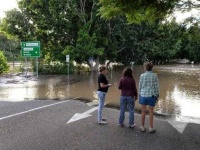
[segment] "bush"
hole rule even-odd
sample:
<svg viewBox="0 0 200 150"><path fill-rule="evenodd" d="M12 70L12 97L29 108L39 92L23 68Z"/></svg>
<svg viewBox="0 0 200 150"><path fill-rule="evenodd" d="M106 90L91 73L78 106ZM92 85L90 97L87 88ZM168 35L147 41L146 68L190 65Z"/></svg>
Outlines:
<svg viewBox="0 0 200 150"><path fill-rule="evenodd" d="M6 57L7 61L20 61L20 57L22 57L18 54L14 54L10 52L4 52L4 56ZM13 55L14 55L14 56L13 57Z"/></svg>
<svg viewBox="0 0 200 150"><path fill-rule="evenodd" d="M38 73L41 74L67 74L68 72L68 66L66 64L58 62L53 62L49 64L39 63L38 69ZM74 69L74 66L71 64L70 63L69 72L72 73ZM36 70L35 66L34 65L33 68L35 72Z"/></svg>
<svg viewBox="0 0 200 150"><path fill-rule="evenodd" d="M0 74L1 74L9 70L9 65L7 64L7 60L2 51L0 51Z"/></svg>

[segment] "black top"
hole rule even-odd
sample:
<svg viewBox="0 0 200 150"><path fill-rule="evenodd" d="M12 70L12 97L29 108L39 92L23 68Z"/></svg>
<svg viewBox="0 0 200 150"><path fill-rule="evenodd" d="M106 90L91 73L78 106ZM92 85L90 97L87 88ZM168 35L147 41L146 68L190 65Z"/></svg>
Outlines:
<svg viewBox="0 0 200 150"><path fill-rule="evenodd" d="M107 85L108 84L108 80L107 80L105 75L103 74L99 74L98 79L98 91L107 92L108 91L108 87L101 88L100 83L103 83Z"/></svg>

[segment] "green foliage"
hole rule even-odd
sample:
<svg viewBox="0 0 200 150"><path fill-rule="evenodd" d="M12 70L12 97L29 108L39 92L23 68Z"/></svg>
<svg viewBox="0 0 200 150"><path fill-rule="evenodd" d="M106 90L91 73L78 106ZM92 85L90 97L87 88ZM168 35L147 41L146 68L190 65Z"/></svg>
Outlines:
<svg viewBox="0 0 200 150"><path fill-rule="evenodd" d="M187 55L187 56L184 57L187 58L197 63L198 62L200 62L200 31L199 33L200 29L200 28L198 24L197 23L193 25L187 30L187 32L185 33L188 35L183 38L183 41L185 41L185 43L183 43L182 47L182 51L180 52L185 51Z"/></svg>
<svg viewBox="0 0 200 150"><path fill-rule="evenodd" d="M35 39L31 36L33 36L33 32L34 26L33 28L34 24L32 22L31 24L31 19L30 19L26 16L21 11L14 9L10 11L7 11L6 14L6 18L3 19L1 25L1 30L5 31L7 34L12 35L22 40L28 40Z"/></svg>
<svg viewBox="0 0 200 150"><path fill-rule="evenodd" d="M4 32L1 32L0 30L0 49L3 50L4 54L8 61L10 61L14 59L14 60L18 60L19 58L19 41L15 38L9 35Z"/></svg>
<svg viewBox="0 0 200 150"><path fill-rule="evenodd" d="M9 70L9 65L7 63L6 57L4 55L2 51L0 51L0 74L1 74Z"/></svg>
<svg viewBox="0 0 200 150"><path fill-rule="evenodd" d="M162 19L168 14L172 12L174 8L176 3L180 1L181 0L169 0L165 1L157 0L138 0L140 1L132 0L99 0L101 6L99 10L100 14L103 18L105 18L109 19L116 16L126 16L127 19L129 23L140 23L144 21L152 22L158 19Z"/></svg>
<svg viewBox="0 0 200 150"><path fill-rule="evenodd" d="M64 63L65 59L65 56L63 52L68 45L75 48L72 52L74 56L70 57L77 61L87 61L91 55L101 55L103 52L103 48L96 45L97 41L96 33L93 31L98 28L98 20L96 15L97 5L96 6L97 1L89 1L83 0L84 2L77 0L72 1L66 0L61 1L53 0L45 1L47 0L38 0L32 1L26 0L22 0L18 2L19 9L22 11L12 10L7 12L6 17L3 21L2 25L2 29L8 33L14 35L18 36L22 41L26 41L37 40L41 42L42 50L42 57L50 62L58 60ZM83 53L77 56L77 51L81 51L80 48L82 48ZM85 56L81 59L80 56ZM95 19L96 21L92 21Z"/></svg>
<svg viewBox="0 0 200 150"><path fill-rule="evenodd" d="M118 53L117 62L121 62L125 64L131 64L129 63L133 61L136 63L141 63L147 59L156 62L164 62L167 60L175 58L176 53L180 50L181 44L181 40L180 38L181 34L179 34L180 30L179 28L180 28L178 24L160 24L156 23L152 24L144 23L139 24L141 25L134 25L124 26L124 29L120 29L120 31L123 31L122 37L123 36L124 42L121 42L125 48Z"/></svg>
<svg viewBox="0 0 200 150"><path fill-rule="evenodd" d="M68 72L68 66L66 64L58 62L53 62L49 64L41 63L39 63L38 69L38 73L41 74L67 74ZM74 67L71 63L69 69L70 74L71 73L75 72L74 71ZM34 65L34 70L36 70L35 66Z"/></svg>
<svg viewBox="0 0 200 150"><path fill-rule="evenodd" d="M76 44L74 48L72 53L70 54L75 56L72 57L76 58L76 60L78 63L87 62L90 57L98 55L99 56L103 55L103 48L96 48L97 42L97 38L95 33L94 32L91 36L88 32L87 25L86 25L81 29L79 30L77 39Z"/></svg>
<svg viewBox="0 0 200 150"><path fill-rule="evenodd" d="M147 59L158 62L176 58L188 58L191 60L199 61L199 27L193 24L191 28L187 28L172 21L163 23L161 21L167 14L171 12L176 5L177 0L162 1L158 0L142 0L138 1L130 0L100 0L99 6L97 0L63 0L58 2L57 0L36 0L32 1L28 0L21 0L18 2L20 11L14 9L6 13L6 18L3 19L1 23L1 30L5 31L7 35L13 35L23 41L27 41L36 40L41 42L41 55L40 59L45 65L40 66L41 72L52 73L60 72L61 73L65 72L65 67L60 64L65 64L65 55L70 55L70 62L75 61L78 63L86 63L92 68L90 60L94 60L96 64L103 63L107 60L110 62L120 62L124 64L129 64L133 61L137 63L141 63ZM4 45L0 43L0 47L7 53L5 54L11 58L14 51L17 52L21 49L17 46L13 52L13 48L6 49ZM97 14L99 9L103 17L109 18L109 20L104 20ZM0 42L5 43L4 35L0 36ZM60 62L59 66L56 64L52 65L52 62ZM9 42L10 44L14 42Z"/></svg>

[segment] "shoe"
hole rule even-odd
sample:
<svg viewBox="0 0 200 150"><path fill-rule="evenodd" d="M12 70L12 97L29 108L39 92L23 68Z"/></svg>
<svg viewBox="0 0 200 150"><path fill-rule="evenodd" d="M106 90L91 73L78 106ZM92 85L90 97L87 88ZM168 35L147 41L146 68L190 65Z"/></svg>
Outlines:
<svg viewBox="0 0 200 150"><path fill-rule="evenodd" d="M124 124L117 124L121 127L124 127Z"/></svg>
<svg viewBox="0 0 200 150"><path fill-rule="evenodd" d="M136 124L132 124L134 125L130 125L129 128L133 128L131 129L135 128Z"/></svg>
<svg viewBox="0 0 200 150"><path fill-rule="evenodd" d="M155 133L157 131L153 128L149 128L149 133Z"/></svg>
<svg viewBox="0 0 200 150"><path fill-rule="evenodd" d="M141 132L145 132L146 130L147 129L143 126L141 126L140 129Z"/></svg>
<svg viewBox="0 0 200 150"><path fill-rule="evenodd" d="M106 121L102 121L97 123L100 125L106 125L108 123Z"/></svg>
<svg viewBox="0 0 200 150"><path fill-rule="evenodd" d="M102 118L102 121L107 121L107 119L106 118Z"/></svg>

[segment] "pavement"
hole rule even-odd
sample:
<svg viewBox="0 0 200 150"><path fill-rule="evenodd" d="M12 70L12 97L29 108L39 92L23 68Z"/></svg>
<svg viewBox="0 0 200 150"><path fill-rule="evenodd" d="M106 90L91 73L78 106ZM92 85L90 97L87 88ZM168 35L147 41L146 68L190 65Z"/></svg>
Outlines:
<svg viewBox="0 0 200 150"><path fill-rule="evenodd" d="M12 102L0 101L0 149L3 150L131 150L135 149L140 150L200 150L200 125L194 123L179 123L179 127L183 124L185 127L179 130L173 126L170 120L155 117L155 123L156 131L153 135L147 131L143 133L139 131L141 116L140 114L135 114L135 119L136 127L133 129L128 128L128 113L126 113L125 126L124 128L118 126L119 109L104 107L103 112L104 117L106 117L108 121L108 125L97 125L97 107L92 105L88 105L84 102L70 99L70 100L59 101L47 100L24 101L20 102ZM146 116L146 127L148 127L148 116Z"/></svg>

